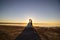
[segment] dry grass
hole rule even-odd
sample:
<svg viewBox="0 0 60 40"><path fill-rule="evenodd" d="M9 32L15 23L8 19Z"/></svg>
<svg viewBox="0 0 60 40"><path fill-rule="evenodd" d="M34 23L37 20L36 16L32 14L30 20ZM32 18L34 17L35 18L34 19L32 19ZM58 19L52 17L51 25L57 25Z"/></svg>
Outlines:
<svg viewBox="0 0 60 40"><path fill-rule="evenodd" d="M41 38L41 40L60 40L60 27L34 27ZM21 26L1 26L0 24L0 40L15 40L18 35L23 31L25 27Z"/></svg>

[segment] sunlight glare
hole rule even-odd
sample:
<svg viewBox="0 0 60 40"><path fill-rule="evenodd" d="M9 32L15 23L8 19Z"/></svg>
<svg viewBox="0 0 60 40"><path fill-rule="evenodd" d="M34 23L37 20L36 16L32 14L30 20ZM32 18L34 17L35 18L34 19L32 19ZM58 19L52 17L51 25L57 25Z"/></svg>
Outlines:
<svg viewBox="0 0 60 40"><path fill-rule="evenodd" d="M31 17L27 18L27 24L29 21L29 19L33 20L31 21L34 22L34 18L29 18Z"/></svg>

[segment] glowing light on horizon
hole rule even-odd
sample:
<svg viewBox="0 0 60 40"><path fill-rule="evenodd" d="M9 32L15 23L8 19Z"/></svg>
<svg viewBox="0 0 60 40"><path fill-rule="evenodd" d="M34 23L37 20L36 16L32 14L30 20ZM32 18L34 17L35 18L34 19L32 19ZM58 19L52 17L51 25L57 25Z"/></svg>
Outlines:
<svg viewBox="0 0 60 40"><path fill-rule="evenodd" d="M30 17L28 17L26 21L28 23L30 18L31 19L32 19L33 24L35 22L34 18Z"/></svg>

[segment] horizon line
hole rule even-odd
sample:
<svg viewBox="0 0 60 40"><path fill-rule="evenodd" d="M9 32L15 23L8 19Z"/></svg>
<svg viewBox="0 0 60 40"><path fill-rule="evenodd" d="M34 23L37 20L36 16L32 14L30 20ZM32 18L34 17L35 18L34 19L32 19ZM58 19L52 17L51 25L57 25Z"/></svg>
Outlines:
<svg viewBox="0 0 60 40"><path fill-rule="evenodd" d="M26 22L0 22L0 24L24 24L28 22ZM42 23L46 23L44 22L35 22L33 23L33 22L31 23L36 24L38 23L38 24ZM56 23L60 24L60 22L55 23L57 22L46 22L47 23L54 23L58 24Z"/></svg>

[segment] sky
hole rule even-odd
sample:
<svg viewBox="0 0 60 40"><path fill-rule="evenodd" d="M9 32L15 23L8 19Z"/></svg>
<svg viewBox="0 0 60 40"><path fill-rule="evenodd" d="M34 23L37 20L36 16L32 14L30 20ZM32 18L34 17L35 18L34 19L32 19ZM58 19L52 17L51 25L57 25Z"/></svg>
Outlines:
<svg viewBox="0 0 60 40"><path fill-rule="evenodd" d="M60 6L59 8L60 4L60 1L58 0L0 0L0 22L28 22L28 19L32 18L30 19L32 19L34 23L43 23L46 22L44 23L49 22L58 22L56 23L60 22Z"/></svg>

